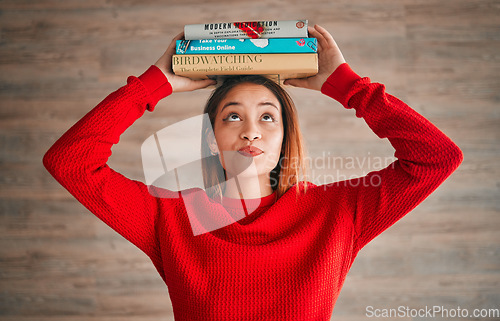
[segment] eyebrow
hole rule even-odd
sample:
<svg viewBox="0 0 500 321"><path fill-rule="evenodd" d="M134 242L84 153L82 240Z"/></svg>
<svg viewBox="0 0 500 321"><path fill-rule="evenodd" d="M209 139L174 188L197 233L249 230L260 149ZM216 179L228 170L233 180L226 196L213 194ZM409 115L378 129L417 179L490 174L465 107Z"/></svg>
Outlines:
<svg viewBox="0 0 500 321"><path fill-rule="evenodd" d="M222 113L225 108L231 106L241 106L242 104L238 102L227 102L222 108L220 112ZM275 108L279 111L279 108L273 103L268 101L266 102L262 102L258 104L258 107L269 106L271 106Z"/></svg>

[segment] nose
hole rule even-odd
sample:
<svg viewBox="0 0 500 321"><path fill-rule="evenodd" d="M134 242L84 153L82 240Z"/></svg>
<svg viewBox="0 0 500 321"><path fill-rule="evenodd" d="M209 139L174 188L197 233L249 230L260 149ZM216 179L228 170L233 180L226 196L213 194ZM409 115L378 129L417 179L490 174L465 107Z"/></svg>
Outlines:
<svg viewBox="0 0 500 321"><path fill-rule="evenodd" d="M256 139L260 139L261 138L261 134L259 129L257 125L251 122L249 122L244 126L243 130L240 135L241 139L246 140L252 141Z"/></svg>

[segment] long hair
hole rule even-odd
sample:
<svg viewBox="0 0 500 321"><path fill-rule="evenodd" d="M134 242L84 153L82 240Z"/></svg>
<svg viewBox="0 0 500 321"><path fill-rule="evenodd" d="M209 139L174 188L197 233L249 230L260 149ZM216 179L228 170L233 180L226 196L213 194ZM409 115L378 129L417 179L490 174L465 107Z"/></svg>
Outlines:
<svg viewBox="0 0 500 321"><path fill-rule="evenodd" d="M242 76L231 76L223 79L223 83L214 90L208 100L204 109L204 116L206 113L211 126L213 129L217 113L218 107L229 91L238 85L244 83L250 83L264 86L272 92L278 100L281 105L281 113L284 130L282 146L278 163L274 169L270 172L270 184L273 190L277 192L277 198L281 197L286 191L294 185L296 185L296 194L300 191L298 182L303 178L307 177L309 170L305 161L305 148L303 142L303 138L300 130L296 108L290 96L281 86L271 79L258 75L244 75ZM210 187L206 192L213 198L221 198L223 194L222 184L226 179L226 174L224 169L221 164L217 155L210 157L202 158L202 167L205 187ZM201 146L203 155L210 155L210 150L205 135L208 129L208 123L204 124ZM304 184L304 191L307 191L307 184Z"/></svg>

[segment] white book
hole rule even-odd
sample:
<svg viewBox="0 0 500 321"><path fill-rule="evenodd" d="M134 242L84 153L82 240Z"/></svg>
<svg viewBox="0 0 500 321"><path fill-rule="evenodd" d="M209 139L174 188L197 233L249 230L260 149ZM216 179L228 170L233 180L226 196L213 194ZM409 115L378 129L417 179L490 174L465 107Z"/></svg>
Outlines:
<svg viewBox="0 0 500 321"><path fill-rule="evenodd" d="M210 39L233 38L249 38L253 39L262 38L281 38L308 37L308 32L307 30L308 20L284 20L282 21L261 21L239 22L227 22L217 23L197 24L185 25L184 31L186 40Z"/></svg>

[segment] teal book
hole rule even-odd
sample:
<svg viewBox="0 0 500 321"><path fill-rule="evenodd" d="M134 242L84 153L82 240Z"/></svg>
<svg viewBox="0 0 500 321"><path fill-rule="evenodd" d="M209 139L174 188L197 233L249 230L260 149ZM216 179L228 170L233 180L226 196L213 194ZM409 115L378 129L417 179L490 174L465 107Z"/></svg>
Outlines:
<svg viewBox="0 0 500 321"><path fill-rule="evenodd" d="M259 39L213 39L191 40L178 40L176 43L176 54L242 54L247 53L251 54L258 53L264 54L297 53L317 53L317 38L261 38Z"/></svg>

